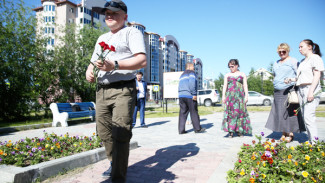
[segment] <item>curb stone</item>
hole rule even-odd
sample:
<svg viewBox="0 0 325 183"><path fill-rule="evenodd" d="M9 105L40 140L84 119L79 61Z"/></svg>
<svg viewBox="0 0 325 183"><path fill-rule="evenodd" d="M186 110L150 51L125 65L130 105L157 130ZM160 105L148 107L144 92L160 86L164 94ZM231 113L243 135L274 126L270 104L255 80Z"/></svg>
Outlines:
<svg viewBox="0 0 325 183"><path fill-rule="evenodd" d="M50 127L52 126L52 122L48 123L38 124L26 125L18 126L8 127L0 128L0 134L7 133L9 133L19 131L25 130L36 129Z"/></svg>
<svg viewBox="0 0 325 183"><path fill-rule="evenodd" d="M44 162L26 167L18 167L10 165L0 165L0 171L1 179L0 181L5 183L10 182L19 183L30 182L34 182L38 179L41 181L45 180L50 177L66 171L96 163L97 162L105 159L106 157L105 148L103 147L101 148L95 149L88 151L69 156L57 159L50 161ZM138 147L138 142L130 142L130 150L134 149Z"/></svg>

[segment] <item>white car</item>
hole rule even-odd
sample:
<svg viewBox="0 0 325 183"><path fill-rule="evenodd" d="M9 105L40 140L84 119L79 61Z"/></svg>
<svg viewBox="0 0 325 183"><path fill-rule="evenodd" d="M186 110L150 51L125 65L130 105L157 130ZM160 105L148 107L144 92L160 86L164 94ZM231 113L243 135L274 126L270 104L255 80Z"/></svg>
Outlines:
<svg viewBox="0 0 325 183"><path fill-rule="evenodd" d="M248 91L249 94L248 99L247 105L260 105L269 106L271 105L273 101L273 97L267 96L262 94L255 91Z"/></svg>
<svg viewBox="0 0 325 183"><path fill-rule="evenodd" d="M325 87L322 87L322 93L320 95L320 103L325 103Z"/></svg>
<svg viewBox="0 0 325 183"><path fill-rule="evenodd" d="M197 101L198 101L198 105L202 105L204 104L206 106L211 106L213 104L220 102L220 98L218 90L214 89L208 89L204 90L198 90Z"/></svg>

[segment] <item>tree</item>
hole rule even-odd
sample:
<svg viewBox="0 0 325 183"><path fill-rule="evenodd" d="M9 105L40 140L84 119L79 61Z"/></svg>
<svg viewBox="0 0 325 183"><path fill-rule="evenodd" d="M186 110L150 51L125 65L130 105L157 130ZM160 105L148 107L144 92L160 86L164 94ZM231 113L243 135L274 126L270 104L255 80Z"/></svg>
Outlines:
<svg viewBox="0 0 325 183"><path fill-rule="evenodd" d="M215 83L215 90L216 88L219 92L220 98L222 98L223 85L224 81L224 75L221 73L220 72L218 78L214 81Z"/></svg>
<svg viewBox="0 0 325 183"><path fill-rule="evenodd" d="M94 48L96 42L99 36L104 33L105 30L102 30L87 26L79 30L74 24L69 24L62 28L64 35L59 38L61 44L56 46L54 50L54 58L53 56L54 63L56 63L58 67L58 87L62 92L60 96L57 100L60 102L73 101L76 95L80 95L83 101L95 101L96 88L95 84L90 84L86 81L85 77L85 73L90 61Z"/></svg>
<svg viewBox="0 0 325 183"><path fill-rule="evenodd" d="M31 14L31 10L27 8L22 0L18 1L4 0L0 2L0 43L1 41L0 50L0 87L0 117L3 121L18 120L25 118L25 115L29 113L31 109L30 106L32 102L32 98L33 94L32 90L33 86L32 79L32 75L34 71L33 64L34 61L33 56L36 52L35 45L35 28L36 22L35 17Z"/></svg>

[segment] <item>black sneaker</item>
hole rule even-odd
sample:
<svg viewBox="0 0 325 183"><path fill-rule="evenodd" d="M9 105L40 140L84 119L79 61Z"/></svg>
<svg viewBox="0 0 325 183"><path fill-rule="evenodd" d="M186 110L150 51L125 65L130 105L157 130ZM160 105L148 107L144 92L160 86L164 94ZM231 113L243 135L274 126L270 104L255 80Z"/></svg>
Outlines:
<svg viewBox="0 0 325 183"><path fill-rule="evenodd" d="M111 176L112 166L110 166L109 169L102 173L102 177L103 177L107 178Z"/></svg>
<svg viewBox="0 0 325 183"><path fill-rule="evenodd" d="M205 132L206 129L204 128L199 129L201 130L196 130L193 132L197 133L201 133Z"/></svg>

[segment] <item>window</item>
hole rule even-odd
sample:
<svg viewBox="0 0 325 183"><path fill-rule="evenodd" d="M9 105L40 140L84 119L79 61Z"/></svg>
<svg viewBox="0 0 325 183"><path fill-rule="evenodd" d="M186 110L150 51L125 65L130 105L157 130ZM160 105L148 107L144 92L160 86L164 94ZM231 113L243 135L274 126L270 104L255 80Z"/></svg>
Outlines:
<svg viewBox="0 0 325 183"><path fill-rule="evenodd" d="M55 11L55 5L52 6L52 11Z"/></svg>
<svg viewBox="0 0 325 183"><path fill-rule="evenodd" d="M51 45L54 45L54 39L51 39Z"/></svg>
<svg viewBox="0 0 325 183"><path fill-rule="evenodd" d="M52 32L54 35L54 28L52 28Z"/></svg>
<svg viewBox="0 0 325 183"><path fill-rule="evenodd" d="M51 29L52 28L48 27L48 33L51 33Z"/></svg>
<svg viewBox="0 0 325 183"><path fill-rule="evenodd" d="M74 12L74 8L70 8L71 9L69 10L72 14Z"/></svg>
<svg viewBox="0 0 325 183"><path fill-rule="evenodd" d="M48 11L48 5L45 5L45 11Z"/></svg>
<svg viewBox="0 0 325 183"><path fill-rule="evenodd" d="M83 7L80 7L80 12L83 12Z"/></svg>
<svg viewBox="0 0 325 183"><path fill-rule="evenodd" d="M49 11L52 11L52 6L49 6Z"/></svg>
<svg viewBox="0 0 325 183"><path fill-rule="evenodd" d="M52 21L54 24L55 19L54 21L54 16L52 16Z"/></svg>
<svg viewBox="0 0 325 183"><path fill-rule="evenodd" d="M83 19L81 17L80 19L80 24L84 23L83 22Z"/></svg>
<svg viewBox="0 0 325 183"><path fill-rule="evenodd" d="M44 17L44 22L47 22L47 17Z"/></svg>
<svg viewBox="0 0 325 183"><path fill-rule="evenodd" d="M45 29L45 33L47 33L47 28L45 27L44 31Z"/></svg>

